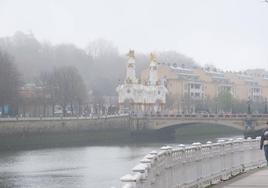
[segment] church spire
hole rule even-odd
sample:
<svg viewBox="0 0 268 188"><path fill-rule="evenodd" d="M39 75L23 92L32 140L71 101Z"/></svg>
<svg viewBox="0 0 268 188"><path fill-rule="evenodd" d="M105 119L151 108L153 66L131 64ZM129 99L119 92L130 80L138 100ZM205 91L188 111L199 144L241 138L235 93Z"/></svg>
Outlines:
<svg viewBox="0 0 268 188"><path fill-rule="evenodd" d="M154 53L150 53L150 61L149 76L149 84L152 85L156 85L158 80L157 71L157 64L156 57Z"/></svg>
<svg viewBox="0 0 268 188"><path fill-rule="evenodd" d="M135 64L135 54L134 50L129 50L128 55L127 53L128 58L127 69L126 78L126 82L129 83L136 83L138 82L136 77L135 66L136 62Z"/></svg>

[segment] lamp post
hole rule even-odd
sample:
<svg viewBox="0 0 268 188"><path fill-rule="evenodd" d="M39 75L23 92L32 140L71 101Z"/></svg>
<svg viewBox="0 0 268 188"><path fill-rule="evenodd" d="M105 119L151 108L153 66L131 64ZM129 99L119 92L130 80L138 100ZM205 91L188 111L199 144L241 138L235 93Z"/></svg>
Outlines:
<svg viewBox="0 0 268 188"><path fill-rule="evenodd" d="M267 98L265 98L265 106L264 113L267 114Z"/></svg>
<svg viewBox="0 0 268 188"><path fill-rule="evenodd" d="M248 105L248 114L251 114L251 108L250 104L251 106L250 101L250 96L248 99L248 103L247 101Z"/></svg>
<svg viewBox="0 0 268 188"><path fill-rule="evenodd" d="M219 104L218 106L218 99L216 97L216 107L215 111L217 115L218 113L219 110L218 109Z"/></svg>

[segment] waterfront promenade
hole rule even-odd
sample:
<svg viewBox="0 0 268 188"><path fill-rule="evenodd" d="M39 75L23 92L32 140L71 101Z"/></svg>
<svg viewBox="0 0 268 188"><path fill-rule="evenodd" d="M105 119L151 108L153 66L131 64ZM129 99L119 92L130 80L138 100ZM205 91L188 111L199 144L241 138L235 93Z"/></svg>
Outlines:
<svg viewBox="0 0 268 188"><path fill-rule="evenodd" d="M256 170L252 171L254 172L249 172L242 175L236 177L231 180L225 182L215 186L212 187L215 188L267 188L268 186L268 168L266 167L264 167L264 168Z"/></svg>

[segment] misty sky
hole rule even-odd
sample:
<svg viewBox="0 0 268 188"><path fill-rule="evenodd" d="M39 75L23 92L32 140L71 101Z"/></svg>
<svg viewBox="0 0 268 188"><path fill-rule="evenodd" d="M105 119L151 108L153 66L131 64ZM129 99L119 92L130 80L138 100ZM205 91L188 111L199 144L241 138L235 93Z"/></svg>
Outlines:
<svg viewBox="0 0 268 188"><path fill-rule="evenodd" d="M260 0L22 0L0 0L0 37L13 35L18 30L25 32L32 32L36 38L42 41L50 41L54 44L71 42L84 49L88 42L101 38L112 41L117 46L121 53L126 53L130 48L140 52L145 52L171 50L177 51L194 58L201 65L208 64L212 64L225 70L243 70L249 68L263 68L268 69L268 3L265 3Z"/></svg>

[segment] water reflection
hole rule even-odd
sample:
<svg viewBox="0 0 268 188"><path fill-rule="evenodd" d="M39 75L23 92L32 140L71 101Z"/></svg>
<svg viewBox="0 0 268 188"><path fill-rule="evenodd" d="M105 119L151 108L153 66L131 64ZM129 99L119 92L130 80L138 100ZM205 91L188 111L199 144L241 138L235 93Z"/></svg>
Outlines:
<svg viewBox="0 0 268 188"><path fill-rule="evenodd" d="M4 152L0 153L0 187L37 188L48 188L46 187L58 188L62 187L69 188L108 188L112 186L120 187L119 178L130 171L144 155L153 150L158 150L159 148L167 143L161 142L159 143L135 144L131 144L124 146L94 146L74 147L64 148L44 149L28 151L24 151ZM180 143L190 143L196 139L187 138L187 140L183 140L173 143L168 143L170 145L177 145ZM215 138L206 138L215 141Z"/></svg>
<svg viewBox="0 0 268 188"><path fill-rule="evenodd" d="M118 178L129 171L142 156L156 147L127 147L105 146L101 147L90 147L68 148L42 149L43 150L2 153L0 155L1 159L0 160L0 187L21 187L19 188L28 187L71 187L97 187L101 188L108 187L112 185L119 186Z"/></svg>

